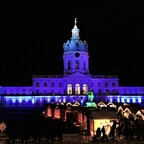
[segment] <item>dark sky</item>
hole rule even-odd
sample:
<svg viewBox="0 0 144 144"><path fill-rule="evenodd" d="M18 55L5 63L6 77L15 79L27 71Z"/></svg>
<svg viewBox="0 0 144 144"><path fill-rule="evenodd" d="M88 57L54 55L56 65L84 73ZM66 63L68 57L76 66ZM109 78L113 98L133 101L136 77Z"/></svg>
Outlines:
<svg viewBox="0 0 144 144"><path fill-rule="evenodd" d="M113 74L119 76L121 85L144 85L144 56L143 52L144 46L144 24L143 20L144 16L144 5L139 1L124 0L104 1L87 0L83 2L71 1L64 2L64 1L49 3L40 2L20 3L7 3L5 6L5 47L1 51L1 68L0 85L30 85L31 81L32 75L41 74L45 75L54 74L63 74L63 43L71 38L71 30L74 25L74 18L78 18L78 22L77 25L80 30L80 34L81 40L86 40L89 45L90 65L90 74Z"/></svg>

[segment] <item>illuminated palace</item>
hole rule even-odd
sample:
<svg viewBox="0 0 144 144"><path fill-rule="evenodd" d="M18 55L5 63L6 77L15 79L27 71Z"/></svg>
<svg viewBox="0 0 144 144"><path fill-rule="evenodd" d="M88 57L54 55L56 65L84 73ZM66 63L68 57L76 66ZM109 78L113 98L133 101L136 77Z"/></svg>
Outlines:
<svg viewBox="0 0 144 144"><path fill-rule="evenodd" d="M125 103L123 102L132 103L144 103L144 87L137 87L119 86L119 80L118 76L104 75L91 75L89 71L89 58L88 45L86 41L81 41L79 34L79 30L76 23L77 22L75 18L74 28L72 30L72 34L71 39L64 43L63 48L63 63L64 67L63 71L63 75L34 75L32 79L32 86L0 86L0 106L30 106L37 105L39 106L44 104L44 102L49 103L53 101L56 103L62 100L64 104L69 101L72 102L79 101L83 105L87 98L87 94L90 89L93 90L96 102L97 101L101 100L105 102L110 102Z"/></svg>

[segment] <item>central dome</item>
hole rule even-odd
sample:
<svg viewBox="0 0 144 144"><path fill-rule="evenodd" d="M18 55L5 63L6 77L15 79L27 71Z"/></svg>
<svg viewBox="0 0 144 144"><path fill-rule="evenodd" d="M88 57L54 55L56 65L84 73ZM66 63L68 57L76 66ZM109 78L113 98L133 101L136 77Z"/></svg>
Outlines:
<svg viewBox="0 0 144 144"><path fill-rule="evenodd" d="M77 22L75 18L75 24L73 29L72 30L72 35L71 40L68 40L65 44L64 42L63 49L64 47L64 52L73 51L83 51L88 52L88 43L87 45L86 41L81 41L79 35L79 29L78 29L76 24Z"/></svg>

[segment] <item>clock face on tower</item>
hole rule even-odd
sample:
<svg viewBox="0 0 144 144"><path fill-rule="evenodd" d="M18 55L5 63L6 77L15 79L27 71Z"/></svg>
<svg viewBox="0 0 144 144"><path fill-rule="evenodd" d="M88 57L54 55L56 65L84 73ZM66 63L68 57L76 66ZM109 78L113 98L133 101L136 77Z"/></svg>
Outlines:
<svg viewBox="0 0 144 144"><path fill-rule="evenodd" d="M75 57L79 57L80 55L77 51L75 54Z"/></svg>

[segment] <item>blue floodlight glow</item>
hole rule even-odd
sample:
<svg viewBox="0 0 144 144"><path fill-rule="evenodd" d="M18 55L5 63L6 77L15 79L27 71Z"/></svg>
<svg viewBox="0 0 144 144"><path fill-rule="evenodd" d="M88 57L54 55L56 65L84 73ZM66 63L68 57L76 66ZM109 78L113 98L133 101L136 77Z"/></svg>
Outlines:
<svg viewBox="0 0 144 144"><path fill-rule="evenodd" d="M66 97L64 95L63 99L63 103L66 103Z"/></svg>
<svg viewBox="0 0 144 144"><path fill-rule="evenodd" d="M12 99L12 102L15 103L16 101L16 99Z"/></svg>
<svg viewBox="0 0 144 144"><path fill-rule="evenodd" d="M48 99L48 103L50 103L50 97L46 98Z"/></svg>
<svg viewBox="0 0 144 144"><path fill-rule="evenodd" d="M33 105L35 102L35 97L33 97L31 99Z"/></svg>
<svg viewBox="0 0 144 144"><path fill-rule="evenodd" d="M51 103L52 101L53 99L54 101L54 103L58 103L60 99L63 103L67 103L69 101L73 103L77 102L76 101L80 102L81 105L84 105L84 103L87 99L88 98L87 95L83 95L75 96L76 95L68 96L62 96L56 95L53 95L49 96L6 96L1 98L1 101L5 101L5 104L8 105L11 103L15 103L26 104L31 105L29 104L35 105L36 103L37 102L42 105L45 100L47 103ZM105 102L105 101L121 103L137 103L141 104L143 100L142 101L143 97L144 96L132 96L120 95L116 96L111 95L103 97L99 96L95 96L95 100L98 101L100 100L98 99L100 99Z"/></svg>
<svg viewBox="0 0 144 144"><path fill-rule="evenodd" d="M109 100L111 102L113 102L113 100L111 96Z"/></svg>
<svg viewBox="0 0 144 144"><path fill-rule="evenodd" d="M131 98L127 99L127 103L130 103L130 99Z"/></svg>
<svg viewBox="0 0 144 144"><path fill-rule="evenodd" d="M117 97L117 102L120 103L120 97Z"/></svg>
<svg viewBox="0 0 144 144"><path fill-rule="evenodd" d="M107 97L110 102L113 102L115 99L117 103L121 103L119 102L126 103L124 102L129 103L141 103L142 101L143 96L130 96L122 95L114 96L111 95L107 96Z"/></svg>
<svg viewBox="0 0 144 144"><path fill-rule="evenodd" d="M21 103L23 99L18 99L20 103Z"/></svg>

